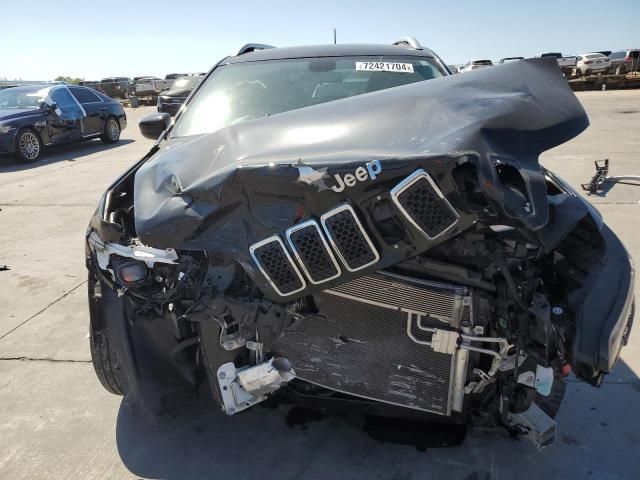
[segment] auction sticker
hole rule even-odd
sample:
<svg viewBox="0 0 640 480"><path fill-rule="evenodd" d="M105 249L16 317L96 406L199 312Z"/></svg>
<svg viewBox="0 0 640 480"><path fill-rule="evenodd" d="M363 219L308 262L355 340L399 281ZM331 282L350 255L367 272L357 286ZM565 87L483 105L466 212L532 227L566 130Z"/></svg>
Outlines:
<svg viewBox="0 0 640 480"><path fill-rule="evenodd" d="M356 62L356 71L384 71L389 72L410 73L414 73L413 64L409 63L381 62Z"/></svg>

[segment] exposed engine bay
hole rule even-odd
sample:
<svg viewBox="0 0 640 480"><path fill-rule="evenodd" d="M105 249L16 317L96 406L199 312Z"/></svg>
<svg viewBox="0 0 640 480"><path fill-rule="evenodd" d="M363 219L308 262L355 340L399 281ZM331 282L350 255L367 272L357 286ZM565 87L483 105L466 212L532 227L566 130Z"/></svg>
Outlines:
<svg viewBox="0 0 640 480"><path fill-rule="evenodd" d="M555 410L545 400L555 394L570 371L596 387L613 367L630 332L633 315L633 268L625 249L597 212L564 182L538 164L538 154L577 135L588 123L583 110L551 62L528 61L458 77L440 79L285 113L189 140L165 140L107 191L86 235L93 331L115 345L124 338L127 346L118 351L121 391L159 405L172 394L206 385L225 413L232 415L279 394L325 402L334 399L361 402L362 408L400 408L415 414L461 422L476 416L529 435L540 449L553 441ZM315 141L301 140L301 131L314 131Z"/></svg>

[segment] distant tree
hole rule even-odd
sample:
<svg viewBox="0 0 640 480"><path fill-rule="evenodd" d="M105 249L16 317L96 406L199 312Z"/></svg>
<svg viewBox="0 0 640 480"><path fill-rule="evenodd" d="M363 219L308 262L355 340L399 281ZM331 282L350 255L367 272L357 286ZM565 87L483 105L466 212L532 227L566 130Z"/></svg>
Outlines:
<svg viewBox="0 0 640 480"><path fill-rule="evenodd" d="M54 81L59 82L65 82L76 85L83 79L78 78L74 78L67 76L59 76L54 79Z"/></svg>

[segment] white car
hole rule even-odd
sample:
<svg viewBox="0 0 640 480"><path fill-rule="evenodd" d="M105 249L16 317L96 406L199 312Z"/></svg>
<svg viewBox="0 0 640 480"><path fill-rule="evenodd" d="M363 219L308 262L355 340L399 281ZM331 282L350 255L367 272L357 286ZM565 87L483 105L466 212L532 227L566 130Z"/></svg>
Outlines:
<svg viewBox="0 0 640 480"><path fill-rule="evenodd" d="M492 60L471 60L460 69L459 73L469 72L478 69L493 66Z"/></svg>
<svg viewBox="0 0 640 480"><path fill-rule="evenodd" d="M606 56L600 53L586 53L577 56L576 71L576 75L580 76L583 75L588 75L598 73L606 73L610 67L611 63L610 59Z"/></svg>

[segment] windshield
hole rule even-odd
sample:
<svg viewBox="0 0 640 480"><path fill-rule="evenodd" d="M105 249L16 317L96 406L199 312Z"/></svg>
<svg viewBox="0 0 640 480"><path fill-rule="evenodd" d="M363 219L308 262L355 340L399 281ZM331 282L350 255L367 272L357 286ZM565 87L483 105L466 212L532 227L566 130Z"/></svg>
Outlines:
<svg viewBox="0 0 640 480"><path fill-rule="evenodd" d="M38 109L41 103L44 102L49 92L49 87L44 88L35 88L31 89L17 88L11 88L0 90L0 109Z"/></svg>
<svg viewBox="0 0 640 480"><path fill-rule="evenodd" d="M277 60L231 64L217 68L197 93L177 122L172 132L172 137L178 137L209 133L227 126L263 117L353 96L440 77L445 74L431 57L378 56L374 57L326 57Z"/></svg>
<svg viewBox="0 0 640 480"><path fill-rule="evenodd" d="M191 90L195 88L199 84L202 79L202 76L191 76L187 77L182 77L175 80L171 88L173 90Z"/></svg>

